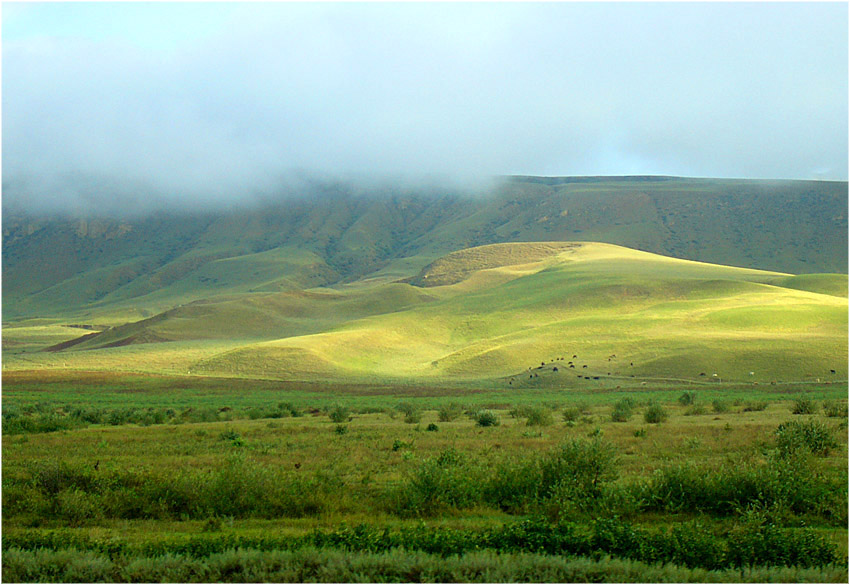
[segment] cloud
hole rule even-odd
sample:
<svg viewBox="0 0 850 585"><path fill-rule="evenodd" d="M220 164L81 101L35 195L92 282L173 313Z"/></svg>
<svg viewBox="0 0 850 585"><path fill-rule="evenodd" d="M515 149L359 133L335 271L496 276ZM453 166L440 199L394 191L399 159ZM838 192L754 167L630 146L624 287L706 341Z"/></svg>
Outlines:
<svg viewBox="0 0 850 585"><path fill-rule="evenodd" d="M3 171L5 200L45 207L118 202L129 205L218 204L247 200L281 190L297 172L445 181L454 185L472 185L494 174L668 174L758 178L847 178L847 6L842 4L341 4L250 4L220 8L213 4L170 6L135 7L120 24L121 4L86 5L85 14L58 30L17 19L3 31ZM170 15L172 27L158 34L154 22Z"/></svg>

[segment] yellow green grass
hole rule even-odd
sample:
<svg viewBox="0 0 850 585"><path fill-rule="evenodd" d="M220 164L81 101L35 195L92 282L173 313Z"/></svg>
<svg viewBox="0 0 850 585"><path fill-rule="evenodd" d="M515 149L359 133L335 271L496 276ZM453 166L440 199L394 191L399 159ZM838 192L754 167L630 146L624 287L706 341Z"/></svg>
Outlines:
<svg viewBox="0 0 850 585"><path fill-rule="evenodd" d="M309 380L414 381L436 382L501 380L506 384L537 384L534 373L543 374L550 383L572 386L586 383L581 374L599 378L598 383L609 388L629 381L678 380L711 383L821 382L847 380L847 297L838 295L846 285L846 275L798 276L673 259L609 244L579 243L501 244L454 253L430 264L409 282L431 282L424 286L382 280L334 289L253 293L177 307L147 320L115 328L58 354L7 352L6 370L61 367L91 370L120 370ZM8 329L3 337L17 343L14 329Z"/></svg>

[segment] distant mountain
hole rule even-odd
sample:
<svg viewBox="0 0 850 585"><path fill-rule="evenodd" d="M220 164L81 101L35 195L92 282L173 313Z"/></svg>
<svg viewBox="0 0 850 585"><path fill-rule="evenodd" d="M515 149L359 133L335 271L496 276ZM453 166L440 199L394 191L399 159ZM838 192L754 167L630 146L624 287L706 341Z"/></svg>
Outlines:
<svg viewBox="0 0 850 585"><path fill-rule="evenodd" d="M376 190L334 184L302 195L224 211L164 212L133 218L35 216L18 210L3 209L3 320L78 314L119 314L124 321L147 317L199 299L225 299L245 294L294 291L367 279L400 280L414 278L430 263L450 252L482 245L507 242L606 242L677 258L788 273L846 273L848 257L848 182L723 180L667 177L508 177L484 197L455 192L426 192L408 188Z"/></svg>

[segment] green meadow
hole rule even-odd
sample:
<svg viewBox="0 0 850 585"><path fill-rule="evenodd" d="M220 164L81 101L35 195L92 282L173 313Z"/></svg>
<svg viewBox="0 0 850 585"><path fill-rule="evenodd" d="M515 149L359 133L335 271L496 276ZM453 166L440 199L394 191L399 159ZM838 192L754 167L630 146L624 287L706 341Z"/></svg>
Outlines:
<svg viewBox="0 0 850 585"><path fill-rule="evenodd" d="M399 260L365 278L329 285L309 281L313 256L275 251L205 262L191 277L145 295L126 289L112 301L39 319L18 319L3 326L3 576L4 581L337 582L847 582L847 275L799 275L682 260L611 244L584 242L527 242L484 246ZM251 276L285 260L288 275L256 287ZM207 280L223 292L201 301L192 297Z"/></svg>

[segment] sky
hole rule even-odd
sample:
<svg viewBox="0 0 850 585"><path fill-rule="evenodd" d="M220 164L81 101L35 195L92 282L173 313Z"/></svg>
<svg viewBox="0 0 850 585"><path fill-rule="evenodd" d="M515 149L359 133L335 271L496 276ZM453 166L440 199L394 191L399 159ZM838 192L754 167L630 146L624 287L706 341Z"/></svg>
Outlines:
<svg viewBox="0 0 850 585"><path fill-rule="evenodd" d="M305 176L376 178L389 181L470 187L500 175L672 175L701 177L848 180L848 3L237 3L4 3L2 7L2 162L4 199L42 210L108 202L205 205L243 201L294 185Z"/></svg>

